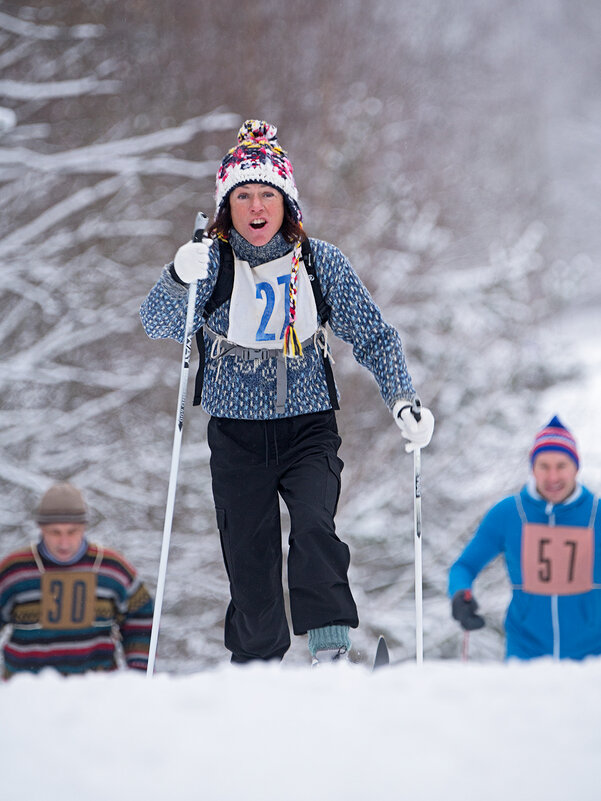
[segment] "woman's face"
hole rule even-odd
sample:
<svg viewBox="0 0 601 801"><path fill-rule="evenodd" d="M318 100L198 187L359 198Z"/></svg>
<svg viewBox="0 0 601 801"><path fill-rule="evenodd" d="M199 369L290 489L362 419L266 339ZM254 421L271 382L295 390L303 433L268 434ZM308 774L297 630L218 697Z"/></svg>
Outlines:
<svg viewBox="0 0 601 801"><path fill-rule="evenodd" d="M240 235L253 245L258 246L267 244L280 229L284 218L284 200L282 194L274 187L264 184L249 183L235 188L230 195L229 201L233 225Z"/></svg>

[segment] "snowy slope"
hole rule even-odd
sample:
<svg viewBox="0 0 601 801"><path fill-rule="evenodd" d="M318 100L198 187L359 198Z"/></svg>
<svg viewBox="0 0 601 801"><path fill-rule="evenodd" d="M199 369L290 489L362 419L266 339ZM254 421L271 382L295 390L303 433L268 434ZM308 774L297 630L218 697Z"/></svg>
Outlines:
<svg viewBox="0 0 601 801"><path fill-rule="evenodd" d="M437 438L424 460L426 663L421 670L405 658L413 643L413 589L400 570L412 575L410 486L384 515L390 491L356 493L363 515L353 533L353 571L363 624L354 641L367 660L376 622L399 643L393 654L400 664L373 676L361 665L330 672L309 670L305 640L297 640L282 667L230 668L221 641L226 582L214 526L202 417L189 417L159 654L160 674L151 681L132 673L63 680L51 674L0 683L0 801L189 801L336 799L431 801L591 801L601 798L601 662L513 665L496 664L503 604L499 584L482 576L478 598L490 624L470 641L471 663L433 659L434 651L458 654L461 638L444 594L447 566L472 522L459 516L477 517L501 490L494 442L503 435L503 469L510 473L537 426L557 412L579 439L585 483L601 489L599 302L583 315L574 312L539 335L552 344L552 368L581 365L584 377L541 392L536 411L523 403L526 373L539 354L531 315L553 292L579 284L572 252L599 253L595 175L599 146L599 106L594 75L599 73L598 13L550 3L508 15L501 1L464 11L441 2L420 5L394 0L379 28L381 40L399 47L366 69L364 47L323 48L320 31L340 30L340 8L321 3L317 26L303 8L303 44L294 61L272 44L271 26L250 24L254 4L237 8L238 33L250 32L249 54L261 54L262 71L274 80L254 82L252 114L276 115L295 158L307 216L337 242L346 226L360 231L360 266L371 245L382 249L379 296L406 336L424 399L437 401ZM70 478L87 490L98 523L93 536L123 551L153 581L158 564L179 357L179 349L146 342L137 317L138 304L188 228L198 204L212 204L212 175L248 101L239 63L215 36L233 2L212 14L188 0L181 4L153 3L28 4L2 16L3 126L2 347L2 555L21 545L28 533L23 518L51 478ZM398 465L384 448L392 425L369 384L368 401L347 424L346 487L365 486L372 464ZM515 270L527 260L520 248L539 217L549 230L547 252L568 260L559 272L546 265L540 284ZM509 248L499 279L481 252L491 233ZM379 445L372 463L351 450L353 425ZM477 491L465 479L474 451L485 454ZM348 4L368 38L376 27L363 6ZM295 4L278 4L277 25L297 24ZM331 103L307 103L326 75ZM184 25L196 40L203 21L203 48L180 46ZM458 374L476 399L465 413ZM455 238L450 256L440 252L446 225ZM358 408L362 377L345 385ZM357 509L349 505L339 518L350 525ZM340 42L359 41L356 26ZM397 468L410 481L410 459ZM523 417L524 437L513 423L517 414ZM345 357L337 360L337 376L344 376ZM369 210L369 225L355 226ZM197 672L222 659L222 667Z"/></svg>
<svg viewBox="0 0 601 801"><path fill-rule="evenodd" d="M277 801L408 799L412 801L503 801L523 799L534 801L597 801L601 793L601 659L590 659L586 663L466 664L450 661L390 667L373 674L358 665L319 669L269 666L229 667L184 677L120 674L63 679L49 673L37 680L23 675L1 686L0 781L2 799L9 801L104 801L108 798L150 801L206 799L210 801Z"/></svg>
<svg viewBox="0 0 601 801"><path fill-rule="evenodd" d="M223 667L189 675L157 674L152 680L135 673L62 679L49 672L39 677L20 676L0 686L0 797L9 801L104 801L108 797L146 801L209 799L213 801L302 801L309 799L409 799L413 801L540 801L597 801L601 795L601 658L580 663L541 661L523 664L427 659L422 669L408 660L372 675L363 664L316 671L289 661L281 666ZM578 383L553 388L540 397L540 419L560 411L577 435L583 460L583 479L593 488L600 486L601 466L597 428L601 350L595 309L559 324L554 333L563 356L582 367ZM470 653L477 652L477 633L472 635Z"/></svg>

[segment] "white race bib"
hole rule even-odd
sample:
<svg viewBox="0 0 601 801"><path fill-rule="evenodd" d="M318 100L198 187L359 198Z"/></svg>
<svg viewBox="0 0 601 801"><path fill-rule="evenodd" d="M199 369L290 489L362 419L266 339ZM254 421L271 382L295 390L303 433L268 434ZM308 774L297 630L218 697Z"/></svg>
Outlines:
<svg viewBox="0 0 601 801"><path fill-rule="evenodd" d="M257 349L282 350L285 330L289 323L289 289L292 260L292 252L278 259L252 268L248 263L235 257L234 268L234 279L229 316L228 340L242 346ZM317 310L310 280L302 260L299 265L295 328L300 342L312 336L317 329Z"/></svg>

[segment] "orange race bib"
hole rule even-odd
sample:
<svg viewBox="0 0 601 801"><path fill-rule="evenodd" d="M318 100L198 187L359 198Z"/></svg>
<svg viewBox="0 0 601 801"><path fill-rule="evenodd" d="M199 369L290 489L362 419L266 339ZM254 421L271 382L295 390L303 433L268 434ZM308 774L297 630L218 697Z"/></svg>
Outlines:
<svg viewBox="0 0 601 801"><path fill-rule="evenodd" d="M593 585L594 537L593 528L569 526L549 526L542 524L524 523L522 530L522 543L521 562L523 582L523 589L528 592L541 595L568 595L589 592Z"/></svg>
<svg viewBox="0 0 601 801"><path fill-rule="evenodd" d="M88 572L64 571L47 571L41 575L41 615L40 622L43 629L77 629L90 627L95 619L95 608L97 577L96 573Z"/></svg>

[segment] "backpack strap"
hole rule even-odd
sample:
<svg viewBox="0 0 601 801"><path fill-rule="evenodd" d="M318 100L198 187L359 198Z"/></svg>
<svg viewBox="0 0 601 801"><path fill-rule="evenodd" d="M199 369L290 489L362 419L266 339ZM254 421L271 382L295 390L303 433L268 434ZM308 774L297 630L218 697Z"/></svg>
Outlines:
<svg viewBox="0 0 601 801"><path fill-rule="evenodd" d="M302 258L311 283L320 324L323 328L328 321L331 313L331 308L324 299L318 277L316 272L309 239L307 238L302 241L301 248ZM327 354L327 344L326 348L322 349L322 356L324 369L330 402L331 406L333 410L339 410L336 388L331 361Z"/></svg>
<svg viewBox="0 0 601 801"><path fill-rule="evenodd" d="M199 355L199 363L195 379L194 395L193 400L193 406L197 406L201 403L204 374L204 369L206 357L203 331L203 327L201 326L196 333L196 339Z"/></svg>
<svg viewBox="0 0 601 801"><path fill-rule="evenodd" d="M234 257L231 245L227 241L219 239L219 269L216 284L203 312L203 320L205 321L224 303L231 298L234 280Z"/></svg>
<svg viewBox="0 0 601 801"><path fill-rule="evenodd" d="M318 313L320 324L323 325L329 320L331 309L324 299L315 268L309 238L303 240L301 247L301 252L304 264L310 280Z"/></svg>
<svg viewBox="0 0 601 801"><path fill-rule="evenodd" d="M598 508L599 498L596 494L593 498L591 513L591 517L589 523L589 528L594 528L595 524L595 520Z"/></svg>
<svg viewBox="0 0 601 801"><path fill-rule="evenodd" d="M30 543L30 548L37 567L41 575L46 571L44 567L37 548L36 543Z"/></svg>
<svg viewBox="0 0 601 801"><path fill-rule="evenodd" d="M200 405L201 401L206 357L204 337L204 324L213 313L231 297L234 279L234 257L231 245L227 241L219 240L219 255L220 263L217 281L211 296L206 305L203 314L203 324L196 333L196 340L199 353L199 364L195 380L195 386L193 406ZM324 299L315 268L309 239L305 238L301 245L302 258L310 280L320 323L323 327L329 319L331 309ZM339 410L336 389L331 362L326 352L322 349L322 355L327 386L332 409Z"/></svg>
<svg viewBox="0 0 601 801"><path fill-rule="evenodd" d="M204 338L204 324L213 313L231 297L234 279L234 258L231 246L229 242L219 239L219 269L216 284L203 312L203 323L196 333L196 341L199 353L199 365L196 373L193 406L200 405L204 378L204 370L206 358Z"/></svg>

